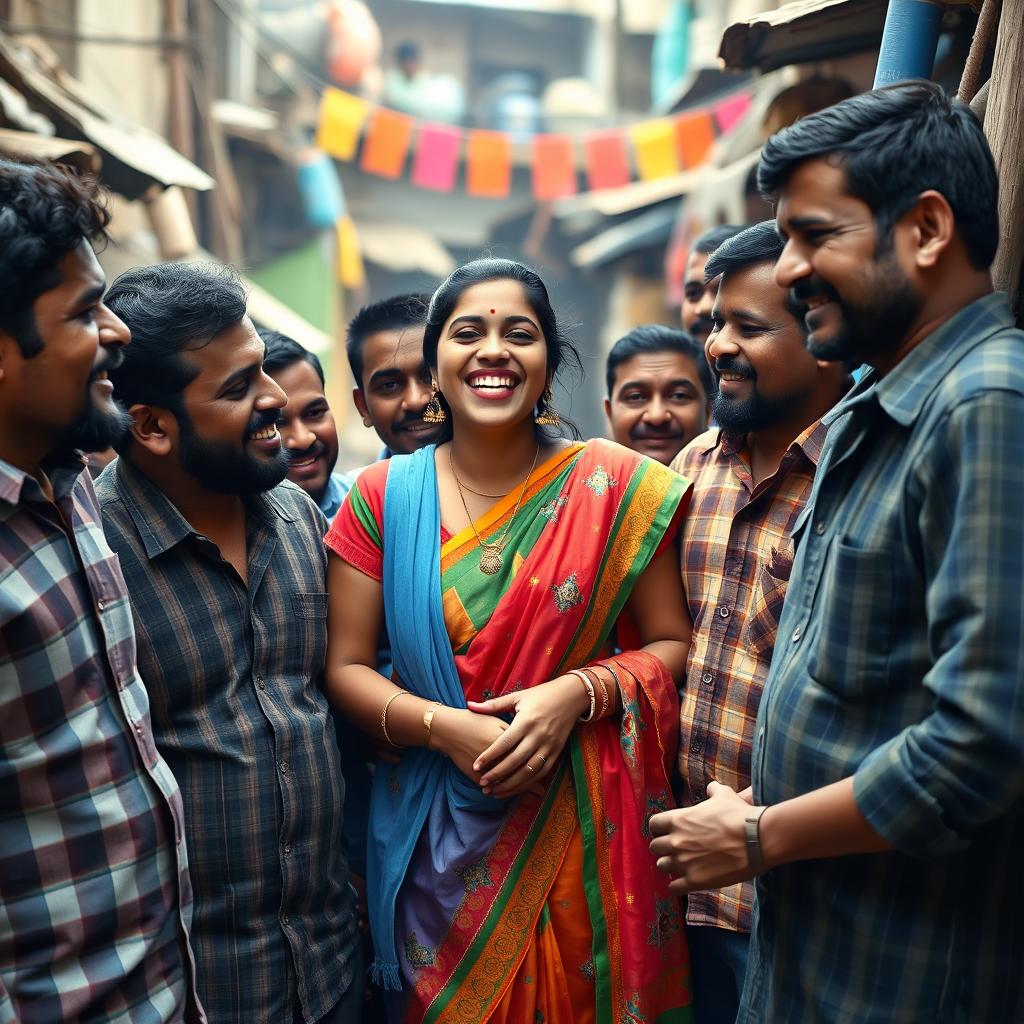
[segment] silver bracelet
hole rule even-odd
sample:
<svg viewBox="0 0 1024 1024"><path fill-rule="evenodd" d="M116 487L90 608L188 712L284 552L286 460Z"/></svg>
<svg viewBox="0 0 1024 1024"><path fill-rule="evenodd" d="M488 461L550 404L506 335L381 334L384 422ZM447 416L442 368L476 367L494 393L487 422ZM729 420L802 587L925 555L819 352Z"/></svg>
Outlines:
<svg viewBox="0 0 1024 1024"><path fill-rule="evenodd" d="M590 703L589 714L580 717L580 721L585 722L589 722L593 720L596 708L596 695L594 685L587 675L581 670L569 670L569 674L577 676L583 683L588 694Z"/></svg>
<svg viewBox="0 0 1024 1024"><path fill-rule="evenodd" d="M759 821L768 806L762 806L752 809L745 819L745 835L748 864L756 876L765 871L765 865L761 848L759 834Z"/></svg>

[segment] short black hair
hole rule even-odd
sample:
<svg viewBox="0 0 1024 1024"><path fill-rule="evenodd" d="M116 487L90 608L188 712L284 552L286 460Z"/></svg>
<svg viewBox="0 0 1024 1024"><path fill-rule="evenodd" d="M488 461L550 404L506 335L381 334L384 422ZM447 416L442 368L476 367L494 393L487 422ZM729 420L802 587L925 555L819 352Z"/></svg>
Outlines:
<svg viewBox="0 0 1024 1024"><path fill-rule="evenodd" d="M998 245L998 180L994 161L978 119L967 105L949 97L940 86L925 80L912 80L865 92L805 117L771 137L764 145L758 169L758 187L767 200L776 199L797 166L807 160L834 155L844 173L846 193L866 203L874 215L880 247L890 239L892 228L926 189L940 192L949 203L971 264L978 270L990 267Z"/></svg>
<svg viewBox="0 0 1024 1024"><path fill-rule="evenodd" d="M724 281L730 273L760 264L776 265L785 247L785 241L780 234L774 220L766 220L745 229L724 242L708 259L705 269L705 278L708 282L721 275ZM787 310L794 318L805 335L807 330L804 318L806 308L803 304L794 302L786 288L784 303Z"/></svg>
<svg viewBox="0 0 1024 1024"><path fill-rule="evenodd" d="M356 386L362 391L363 351L367 337L382 331L398 331L413 327L425 326L431 297L421 292L397 295L362 307L348 326L346 350L350 367Z"/></svg>
<svg viewBox="0 0 1024 1024"><path fill-rule="evenodd" d="M723 243L740 232L744 230L745 225L719 225L709 229L698 236L691 245L691 254L695 252L703 254L709 254L713 252Z"/></svg>
<svg viewBox="0 0 1024 1024"><path fill-rule="evenodd" d="M421 50L419 44L414 41L408 40L398 43L394 51L396 61L400 63L419 60L421 55Z"/></svg>
<svg viewBox="0 0 1024 1024"><path fill-rule="evenodd" d="M325 376L321 362L316 354L310 351L290 337L280 332L271 330L260 330L259 334L266 348L263 364L264 371L271 375L292 365L297 362L305 362L313 368L319 379L322 387L325 387Z"/></svg>
<svg viewBox="0 0 1024 1024"><path fill-rule="evenodd" d="M44 348L34 320L33 304L40 295L58 286L61 279L55 265L84 240L93 243L105 239L110 216L106 206L107 194L93 177L80 175L64 166L45 163L36 164L0 159L0 281L0 327L15 339L23 357L32 358Z"/></svg>
<svg viewBox="0 0 1024 1024"><path fill-rule="evenodd" d="M182 263L174 262L129 270L117 278L104 298L108 307L130 328L133 342L124 349L123 363L110 373L118 400L127 408L137 404L160 406L181 413L180 393L198 374L182 357L183 352L202 348L222 332L240 322L246 315L246 293L236 272L232 268L211 262Z"/></svg>
<svg viewBox="0 0 1024 1024"><path fill-rule="evenodd" d="M618 369L621 364L639 354L651 354L663 352L678 353L691 359L695 365L707 400L715 394L713 378L702 348L690 334L680 329L658 324L636 326L612 345L606 361L606 377L608 397L612 396Z"/></svg>

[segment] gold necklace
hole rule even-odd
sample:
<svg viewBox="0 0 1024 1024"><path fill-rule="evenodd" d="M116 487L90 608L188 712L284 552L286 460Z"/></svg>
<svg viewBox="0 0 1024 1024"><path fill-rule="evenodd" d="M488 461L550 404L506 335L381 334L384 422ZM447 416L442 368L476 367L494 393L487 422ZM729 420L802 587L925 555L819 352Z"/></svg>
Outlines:
<svg viewBox="0 0 1024 1024"><path fill-rule="evenodd" d="M501 536L495 541L485 544L476 528L475 523L469 511L463 491L463 484L456 471L453 458L451 445L449 445L449 463L468 520L481 550L479 566L482 572L488 575L498 574L503 565L502 554L508 540L510 531L525 495L531 478L539 458L540 446L537 447L532 466L523 483L522 489L511 516ZM472 492L488 497L504 497L504 495L484 495L479 492Z"/></svg>

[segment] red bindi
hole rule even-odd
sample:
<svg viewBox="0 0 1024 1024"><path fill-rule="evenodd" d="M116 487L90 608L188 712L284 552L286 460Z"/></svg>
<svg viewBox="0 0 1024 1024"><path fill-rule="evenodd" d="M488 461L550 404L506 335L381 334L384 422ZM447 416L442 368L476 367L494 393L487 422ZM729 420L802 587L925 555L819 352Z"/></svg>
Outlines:
<svg viewBox="0 0 1024 1024"><path fill-rule="evenodd" d="M494 315L496 311L494 310L496 309L490 309L490 314Z"/></svg>

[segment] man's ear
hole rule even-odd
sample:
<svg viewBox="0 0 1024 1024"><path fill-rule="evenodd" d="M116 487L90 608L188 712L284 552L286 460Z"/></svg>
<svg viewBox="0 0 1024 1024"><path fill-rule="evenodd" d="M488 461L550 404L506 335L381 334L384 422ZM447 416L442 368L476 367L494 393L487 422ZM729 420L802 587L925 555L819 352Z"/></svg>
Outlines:
<svg viewBox="0 0 1024 1024"><path fill-rule="evenodd" d="M374 426L373 420L369 413L365 398L361 389L357 387L353 389L352 395L354 404L360 416L365 427L369 428Z"/></svg>
<svg viewBox="0 0 1024 1024"><path fill-rule="evenodd" d="M607 396L603 401L605 415L608 423L609 430L612 430L611 408L611 404L610 400Z"/></svg>
<svg viewBox="0 0 1024 1024"><path fill-rule="evenodd" d="M919 195L914 207L907 214L913 231L914 259L919 269L931 269L952 243L956 232L955 216L947 199L937 190L927 190Z"/></svg>
<svg viewBox="0 0 1024 1024"><path fill-rule="evenodd" d="M171 453L177 438L178 428L176 417L164 408L140 404L130 406L128 412L132 419L130 431L135 442L152 454L163 457Z"/></svg>

